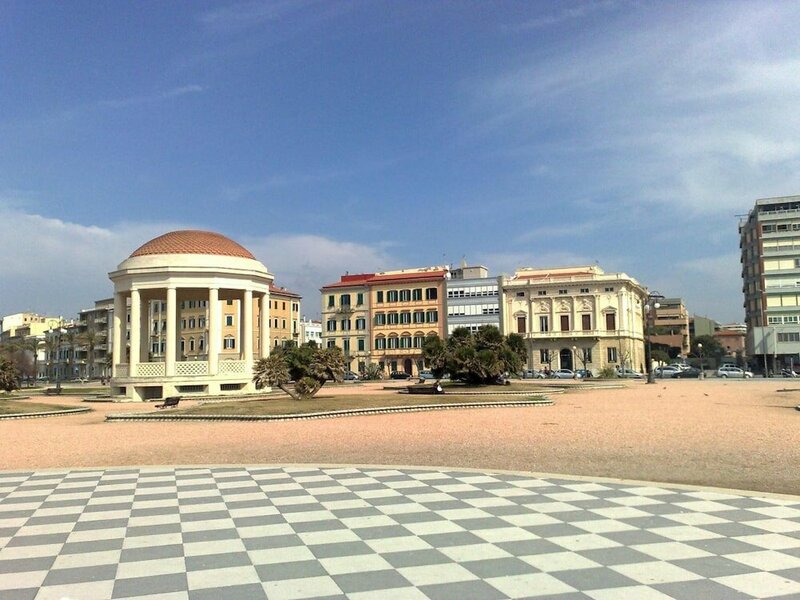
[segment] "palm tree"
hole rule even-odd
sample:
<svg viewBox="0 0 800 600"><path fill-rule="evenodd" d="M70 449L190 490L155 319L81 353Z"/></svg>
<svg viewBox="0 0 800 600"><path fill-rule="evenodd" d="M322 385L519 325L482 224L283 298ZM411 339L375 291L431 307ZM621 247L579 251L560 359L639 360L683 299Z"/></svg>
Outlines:
<svg viewBox="0 0 800 600"><path fill-rule="evenodd" d="M67 327L63 336L66 341L68 348L68 355L69 375L68 380L74 378L74 368L75 350L79 340L79 335L75 327Z"/></svg>
<svg viewBox="0 0 800 600"><path fill-rule="evenodd" d="M87 378L91 379L94 374L94 351L100 340L100 334L92 325L88 329L79 336L79 343L87 347Z"/></svg>
<svg viewBox="0 0 800 600"><path fill-rule="evenodd" d="M53 377L53 360L59 348L59 339L56 335L45 336L45 339L43 343L46 351L48 380Z"/></svg>
<svg viewBox="0 0 800 600"><path fill-rule="evenodd" d="M276 386L296 400L301 399L300 396L287 386L290 379L289 369L286 361L282 354L278 353L274 353L268 357L259 359L255 364L253 370L254 374L253 379L257 389L261 389L268 386Z"/></svg>

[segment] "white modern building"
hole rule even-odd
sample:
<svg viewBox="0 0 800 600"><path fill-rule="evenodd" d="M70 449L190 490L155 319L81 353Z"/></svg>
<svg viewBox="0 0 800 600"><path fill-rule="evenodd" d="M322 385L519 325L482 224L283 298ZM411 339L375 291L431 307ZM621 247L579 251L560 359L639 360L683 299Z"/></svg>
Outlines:
<svg viewBox="0 0 800 600"><path fill-rule="evenodd" d="M300 335L300 343L305 344L312 341L316 343L318 347L322 347L322 322L305 318L302 318L299 323Z"/></svg>
<svg viewBox="0 0 800 600"><path fill-rule="evenodd" d="M112 395L138 401L187 394L209 395L246 393L255 391L252 380L254 359L269 355L269 289L274 277L246 248L218 233L202 231L174 231L153 239L136 250L109 275L114 285L113 339L122 341L126 336L125 309L129 303L130 332L128 345L113 343ZM208 314L208 335L205 353L194 355L191 360L180 360L180 304L207 302ZM164 330L165 352L151 361L149 307L155 301L165 304ZM233 307L237 316L223 323L223 306ZM229 327L235 327L238 335L222 334ZM240 344L228 343L230 339L240 339Z"/></svg>
<svg viewBox="0 0 800 600"><path fill-rule="evenodd" d="M450 277L447 281L447 335L451 334L454 329L461 327L467 328L474 333L482 326L491 325L500 328L500 311L498 289L498 279L488 277L488 269L484 266L464 266L450 271Z"/></svg>

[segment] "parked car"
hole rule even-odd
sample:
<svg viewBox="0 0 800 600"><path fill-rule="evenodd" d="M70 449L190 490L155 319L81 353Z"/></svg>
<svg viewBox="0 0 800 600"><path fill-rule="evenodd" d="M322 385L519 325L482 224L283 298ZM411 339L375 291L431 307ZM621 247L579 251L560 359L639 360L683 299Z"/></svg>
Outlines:
<svg viewBox="0 0 800 600"><path fill-rule="evenodd" d="M419 379L424 380L431 380L435 379L435 377L432 372L431 370L423 370L419 372Z"/></svg>
<svg viewBox="0 0 800 600"><path fill-rule="evenodd" d="M617 369L617 376L621 378L644 379L644 374L625 368Z"/></svg>
<svg viewBox="0 0 800 600"><path fill-rule="evenodd" d="M753 373L731 365L723 365L717 370L716 375L717 377L726 378L753 378Z"/></svg>
<svg viewBox="0 0 800 600"><path fill-rule="evenodd" d="M693 367L689 367L686 369L681 370L674 375L675 378L700 378L700 369Z"/></svg>
<svg viewBox="0 0 800 600"><path fill-rule="evenodd" d="M576 373L569 369L560 369L552 371L550 378L567 379L572 379L577 378Z"/></svg>
<svg viewBox="0 0 800 600"><path fill-rule="evenodd" d="M784 377L791 378L795 378L800 377L796 371L789 369L783 369L780 374Z"/></svg>
<svg viewBox="0 0 800 600"><path fill-rule="evenodd" d="M682 371L676 366L669 366L657 367L654 371L656 377L663 378L671 378L675 376Z"/></svg>
<svg viewBox="0 0 800 600"><path fill-rule="evenodd" d="M390 375L390 379L401 380L407 380L411 378L411 374L405 372L393 371Z"/></svg>
<svg viewBox="0 0 800 600"><path fill-rule="evenodd" d="M579 369L575 371L575 372L578 378L589 379L587 378L591 378L594 376L591 370L589 369Z"/></svg>
<svg viewBox="0 0 800 600"><path fill-rule="evenodd" d="M356 373L352 371L346 371L344 374L343 379L346 381L354 381L359 380L359 375Z"/></svg>
<svg viewBox="0 0 800 600"><path fill-rule="evenodd" d="M691 365L684 363L672 363L667 366L675 368L682 371L692 368Z"/></svg>
<svg viewBox="0 0 800 600"><path fill-rule="evenodd" d="M533 369L526 369L521 372L521 378L526 379L545 379L545 374L541 371L537 371Z"/></svg>

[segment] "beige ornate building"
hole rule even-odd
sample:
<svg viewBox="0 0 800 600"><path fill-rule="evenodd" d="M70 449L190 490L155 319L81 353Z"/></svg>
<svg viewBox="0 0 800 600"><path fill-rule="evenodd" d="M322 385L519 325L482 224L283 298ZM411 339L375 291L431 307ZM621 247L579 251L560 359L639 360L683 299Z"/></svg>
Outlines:
<svg viewBox="0 0 800 600"><path fill-rule="evenodd" d="M623 273L606 273L596 265L546 269L526 268L518 269L512 277L504 276L499 277L501 321L503 333L520 333L528 343L528 367L538 369L550 368L589 369L595 372L608 365L643 371L645 361L643 325L643 307L648 293L635 279Z"/></svg>
<svg viewBox="0 0 800 600"><path fill-rule="evenodd" d="M294 342L298 345L304 343L300 337L301 299L300 295L283 287L272 285L270 289L271 304L270 311L270 318L271 322L270 337L272 347L283 347L289 342Z"/></svg>
<svg viewBox="0 0 800 600"><path fill-rule="evenodd" d="M114 285L114 340L124 340L126 336L125 313L130 321L128 346L117 342L113 346L112 394L134 400L145 400L179 394L216 394L253 392L252 369L254 358L269 355L269 316L270 286L274 277L251 253L235 242L217 233L198 231L175 231L156 238L137 249L109 275Z"/></svg>

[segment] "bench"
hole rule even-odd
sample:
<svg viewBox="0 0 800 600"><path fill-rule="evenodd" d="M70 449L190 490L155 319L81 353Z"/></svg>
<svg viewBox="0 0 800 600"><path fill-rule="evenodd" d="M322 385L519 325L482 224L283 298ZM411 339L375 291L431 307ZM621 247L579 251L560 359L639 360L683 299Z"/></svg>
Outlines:
<svg viewBox="0 0 800 600"><path fill-rule="evenodd" d="M46 396L59 395L61 395L62 391L61 388L46 388L44 392Z"/></svg>
<svg viewBox="0 0 800 600"><path fill-rule="evenodd" d="M180 396L169 397L165 398L163 403L155 405L156 409L160 409L178 406L180 400Z"/></svg>
<svg viewBox="0 0 800 600"><path fill-rule="evenodd" d="M441 385L437 384L433 385L421 384L416 384L407 386L407 392L410 394L426 394L430 395L439 394L444 394L444 391Z"/></svg>

